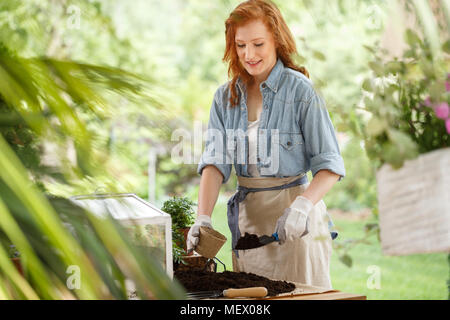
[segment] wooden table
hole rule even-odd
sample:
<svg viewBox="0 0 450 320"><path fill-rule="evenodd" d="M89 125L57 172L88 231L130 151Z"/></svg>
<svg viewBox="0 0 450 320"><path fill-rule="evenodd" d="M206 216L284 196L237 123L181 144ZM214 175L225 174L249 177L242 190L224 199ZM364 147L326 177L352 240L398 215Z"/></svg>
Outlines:
<svg viewBox="0 0 450 320"><path fill-rule="evenodd" d="M357 294L347 293L336 290L326 291L328 292L318 293L304 294L288 296L275 297L267 298L267 300L366 300L367 298L366 296Z"/></svg>

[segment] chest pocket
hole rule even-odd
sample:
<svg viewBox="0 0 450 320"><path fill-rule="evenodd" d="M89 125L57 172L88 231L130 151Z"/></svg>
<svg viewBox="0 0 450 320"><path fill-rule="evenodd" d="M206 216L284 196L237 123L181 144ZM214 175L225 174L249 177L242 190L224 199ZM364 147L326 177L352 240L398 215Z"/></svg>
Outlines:
<svg viewBox="0 0 450 320"><path fill-rule="evenodd" d="M303 145L303 143L304 143L302 134L299 132L280 132L279 135L279 142L282 147L286 150L291 150L295 148L298 149L299 146Z"/></svg>

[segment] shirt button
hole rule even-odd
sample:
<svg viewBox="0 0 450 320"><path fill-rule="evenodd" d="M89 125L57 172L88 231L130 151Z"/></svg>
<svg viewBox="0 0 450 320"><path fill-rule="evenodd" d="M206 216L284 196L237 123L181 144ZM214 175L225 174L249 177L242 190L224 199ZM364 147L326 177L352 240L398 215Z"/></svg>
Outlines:
<svg viewBox="0 0 450 320"><path fill-rule="evenodd" d="M257 160L259 162L262 160L258 157Z"/></svg>
<svg viewBox="0 0 450 320"><path fill-rule="evenodd" d="M266 84L264 82L262 85L262 88L266 88Z"/></svg>
<svg viewBox="0 0 450 320"><path fill-rule="evenodd" d="M289 140L287 143L288 146L291 146L291 142Z"/></svg>

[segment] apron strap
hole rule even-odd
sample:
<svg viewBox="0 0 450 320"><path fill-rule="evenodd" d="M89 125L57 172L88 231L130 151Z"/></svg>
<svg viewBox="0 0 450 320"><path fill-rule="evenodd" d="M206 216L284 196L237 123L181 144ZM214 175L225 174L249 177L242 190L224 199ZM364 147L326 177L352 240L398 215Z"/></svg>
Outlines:
<svg viewBox="0 0 450 320"><path fill-rule="evenodd" d="M239 203L245 200L246 196L251 192L256 192L278 190L290 188L295 186L302 185L308 182L306 174L301 177L290 183L278 186L263 188L249 188L241 186L238 186L237 192L230 198L227 204L227 213L229 229L230 229L232 237L232 249L236 255L236 257L239 257L238 250L234 249L240 236L241 236L238 223L239 217Z"/></svg>

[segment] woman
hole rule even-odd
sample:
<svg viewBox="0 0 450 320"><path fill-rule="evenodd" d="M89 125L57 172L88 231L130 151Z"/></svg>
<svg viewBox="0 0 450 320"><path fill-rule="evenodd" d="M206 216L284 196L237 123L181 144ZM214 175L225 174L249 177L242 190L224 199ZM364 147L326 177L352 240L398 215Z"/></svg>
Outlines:
<svg viewBox="0 0 450 320"><path fill-rule="evenodd" d="M233 258L233 269L237 272L250 272L273 279L290 281L328 288L332 288L329 273L329 263L331 255L331 239L328 225L330 221L322 198L345 173L344 165L331 121L322 98L314 90L307 71L293 63L291 56L296 53L295 42L279 10L272 2L261 0L251 0L242 3L232 12L226 22L226 48L224 59L229 65L229 76L233 79L219 87L215 94L211 109L206 146L198 167L201 178L199 193L197 218L188 235L188 249L194 248L198 242L199 226L212 227L211 218L221 184L228 180L233 163L238 179L238 191L228 202L228 223L232 234ZM255 249L235 250L236 241L246 233L260 235L270 235L276 231L279 241ZM313 177L310 184L306 178L306 174L311 169Z"/></svg>

